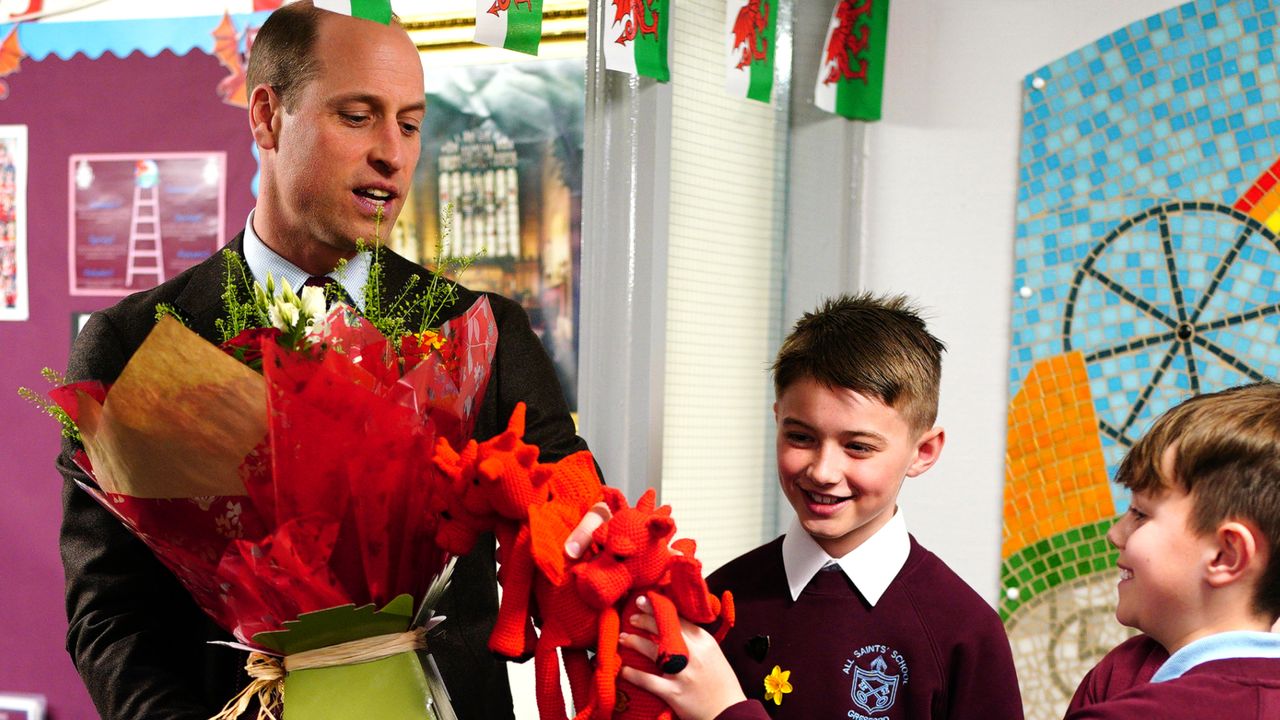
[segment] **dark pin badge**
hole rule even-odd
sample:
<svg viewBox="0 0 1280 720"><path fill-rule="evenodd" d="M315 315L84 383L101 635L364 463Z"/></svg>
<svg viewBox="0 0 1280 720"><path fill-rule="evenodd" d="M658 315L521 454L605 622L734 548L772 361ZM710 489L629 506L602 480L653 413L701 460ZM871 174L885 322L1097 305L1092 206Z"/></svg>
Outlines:
<svg viewBox="0 0 1280 720"><path fill-rule="evenodd" d="M749 639L746 644L747 655L757 662L762 662L765 658L768 652L770 643L768 635L758 635Z"/></svg>

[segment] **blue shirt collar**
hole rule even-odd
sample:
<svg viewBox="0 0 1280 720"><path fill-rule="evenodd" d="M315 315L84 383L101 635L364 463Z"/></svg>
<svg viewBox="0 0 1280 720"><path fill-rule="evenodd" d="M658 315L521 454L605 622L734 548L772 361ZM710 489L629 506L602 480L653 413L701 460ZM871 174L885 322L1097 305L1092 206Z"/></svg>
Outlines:
<svg viewBox="0 0 1280 720"><path fill-rule="evenodd" d="M1152 682L1162 682L1178 678L1198 665L1216 660L1242 658L1271 658L1280 659L1280 634L1256 631L1231 631L1212 635L1193 641L1176 652L1160 667L1152 678Z"/></svg>
<svg viewBox="0 0 1280 720"><path fill-rule="evenodd" d="M268 272L273 278L287 280L293 288L297 289L309 278L309 274L278 254L265 244L257 234L253 226L254 211L251 211L246 221L243 241L246 264L254 280L264 285ZM326 274L336 280L354 301L359 311L364 311L364 288L368 279L371 260L371 252L359 252L340 269Z"/></svg>

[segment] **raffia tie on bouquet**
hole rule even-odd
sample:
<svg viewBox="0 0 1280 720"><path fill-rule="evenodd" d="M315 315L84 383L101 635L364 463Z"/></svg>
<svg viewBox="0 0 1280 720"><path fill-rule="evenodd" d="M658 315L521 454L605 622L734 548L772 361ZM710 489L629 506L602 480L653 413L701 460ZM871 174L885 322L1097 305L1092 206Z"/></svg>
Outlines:
<svg viewBox="0 0 1280 720"><path fill-rule="evenodd" d="M245 668L252 681L225 705L211 720L234 720L243 714L254 697L259 701L258 720L278 720L283 707L283 688L285 676L290 672L301 670L371 662L405 652L415 651L426 648L426 628L416 628L407 632L381 635L296 653L281 658L256 652L251 652Z"/></svg>

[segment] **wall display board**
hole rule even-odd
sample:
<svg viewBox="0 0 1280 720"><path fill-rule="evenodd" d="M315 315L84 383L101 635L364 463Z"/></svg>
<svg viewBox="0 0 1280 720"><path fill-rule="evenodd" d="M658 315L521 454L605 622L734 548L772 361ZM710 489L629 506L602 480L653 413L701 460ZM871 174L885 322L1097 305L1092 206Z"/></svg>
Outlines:
<svg viewBox="0 0 1280 720"><path fill-rule="evenodd" d="M1122 456L1159 414L1193 394L1280 376L1280 98L1276 61L1278 2L1199 0L1128 25L1028 75L1025 79L1017 212L1001 600L999 606L1013 645L1029 718L1059 718L1080 678L1102 655L1132 632L1118 625L1113 616L1118 574L1106 531L1129 504L1126 490L1109 482Z"/></svg>
<svg viewBox="0 0 1280 720"><path fill-rule="evenodd" d="M68 259L71 295L124 295L154 286L201 262L224 244L226 153L207 153L179 153L70 155L68 174L70 183Z"/></svg>
<svg viewBox="0 0 1280 720"><path fill-rule="evenodd" d="M27 218L26 188L27 184L27 127L23 125L0 125L0 320L27 320L29 313L26 236Z"/></svg>
<svg viewBox="0 0 1280 720"><path fill-rule="evenodd" d="M71 294L78 276L83 290L98 293L114 288L102 278L72 271L71 238L83 237L85 251L102 252L106 243L90 244L89 214L77 217L73 203L98 204L96 212L106 212L106 187L121 198L119 206L132 213L136 180L156 176L163 251L186 264L191 248L177 236L206 235L205 255L239 232L253 204L253 182L258 169L243 109L229 103L223 92L238 76L218 35L244 40L263 19L262 15L225 17L220 6L213 16L120 22L26 22L0 26L0 38L20 49L21 56L6 56L21 66L8 74L0 67L7 94L0 102L0 125L26 125L25 222L30 311L27 322L0 322L0 374L15 386L44 387L40 368L66 369L70 338L88 313L113 305L119 294ZM0 441L0 505L19 509L0 521L0 567L5 568L5 601L0 603L0 657L22 657L22 662L0 662L0 690L39 694L47 698L49 718L99 717L65 650L66 618L62 601L64 581L56 540L61 516L61 481L52 465L60 442L58 428L12 390L0 395L0 424L7 429ZM184 10L201 2L152 5L157 11ZM141 274L125 286L152 286L158 278ZM225 177L210 183L205 174L211 159ZM128 249L129 217L119 233L118 248ZM82 164L93 174L88 192L80 188ZM220 226L216 233L195 220L198 213ZM115 278L128 281L121 259ZM166 275L179 269L171 262Z"/></svg>

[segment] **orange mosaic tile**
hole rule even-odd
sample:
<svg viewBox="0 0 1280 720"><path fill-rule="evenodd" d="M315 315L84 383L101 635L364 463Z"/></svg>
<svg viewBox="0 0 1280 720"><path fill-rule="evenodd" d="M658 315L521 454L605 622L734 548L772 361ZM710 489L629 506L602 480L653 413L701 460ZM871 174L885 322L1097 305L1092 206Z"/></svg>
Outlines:
<svg viewBox="0 0 1280 720"><path fill-rule="evenodd" d="M1083 357L1078 351L1043 359L1034 366L1010 405L1007 435L1003 559L1033 543L1082 525L1112 517L1114 506L1106 475L1105 463Z"/></svg>

